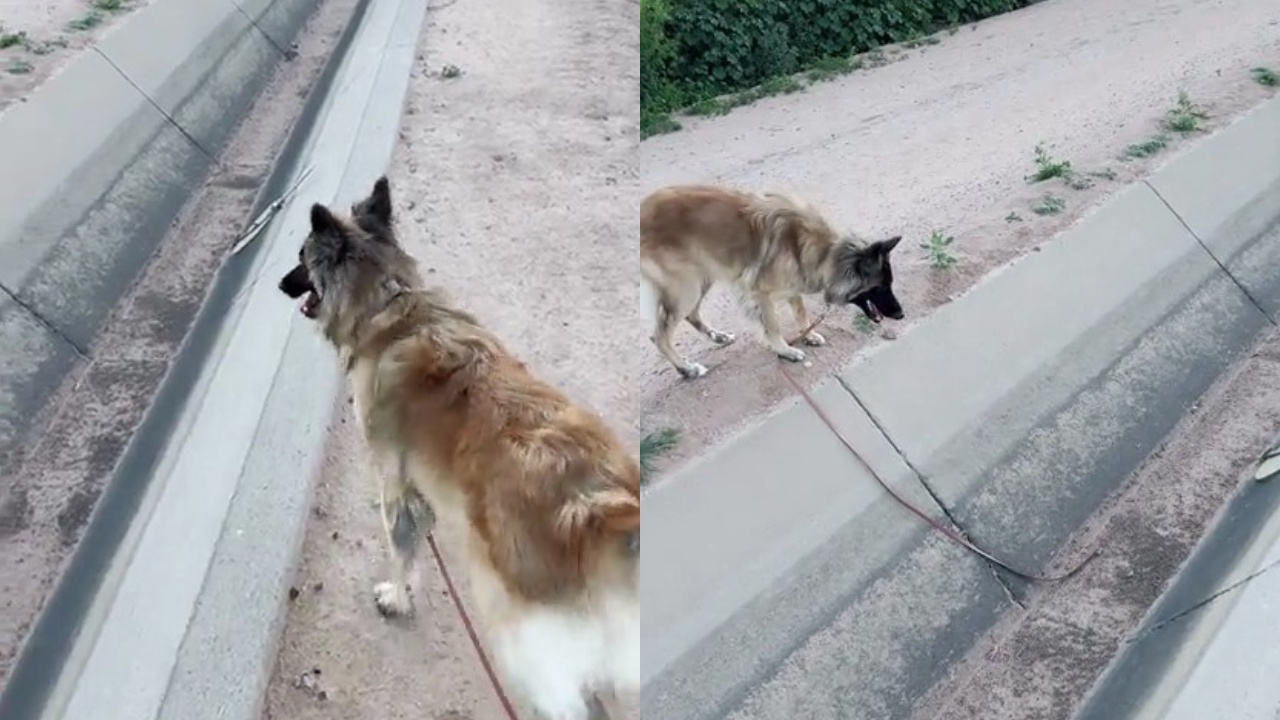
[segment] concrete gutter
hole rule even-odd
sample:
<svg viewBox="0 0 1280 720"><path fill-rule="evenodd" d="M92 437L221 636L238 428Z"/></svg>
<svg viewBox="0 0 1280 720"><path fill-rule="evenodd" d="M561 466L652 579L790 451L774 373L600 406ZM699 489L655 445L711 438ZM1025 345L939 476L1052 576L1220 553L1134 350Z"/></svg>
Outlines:
<svg viewBox="0 0 1280 720"><path fill-rule="evenodd" d="M156 0L131 14L32 93L0 114L0 152L9 181L0 188L0 368L0 472L11 470L10 462L48 398L77 363L87 356L99 328L157 247L186 200L202 183L221 150L278 63L290 56L293 38L314 9L317 0Z"/></svg>
<svg viewBox="0 0 1280 720"><path fill-rule="evenodd" d="M1265 484L1246 483L1220 512L1211 531L1204 536L1187 562L1099 679L1074 717L1080 720L1191 718L1229 718L1233 720L1273 720L1280 705L1280 684L1274 681L1274 669L1280 665L1280 646L1273 640L1280 631L1280 572L1280 483L1273 477Z"/></svg>
<svg viewBox="0 0 1280 720"><path fill-rule="evenodd" d="M815 385L815 397L869 462L924 508L943 506L974 539L1025 570L1045 569L1077 528L1156 446L1204 391L1251 344L1280 306L1280 234L1264 232L1280 218L1280 101L1271 101L1174 160L1149 181L1132 186L1049 244L1004 268L885 347ZM758 718L901 718L1009 605L1002 582L1016 593L1026 589L949 544L893 503L798 398L698 463L686 467L646 493L645 503L643 714L647 720L707 720L743 715Z"/></svg>
<svg viewBox="0 0 1280 720"><path fill-rule="evenodd" d="M276 288L276 280L291 266L307 230L309 206L316 201L346 203L365 193L390 160L426 3L422 0L366 0L359 5L264 188L260 206L276 197L310 166L314 171L256 243L225 262L184 345L102 499L68 568L27 641L0 704L0 717L10 720L258 719L283 617L284 605L308 514L313 472L319 461L340 381L333 353Z"/></svg>

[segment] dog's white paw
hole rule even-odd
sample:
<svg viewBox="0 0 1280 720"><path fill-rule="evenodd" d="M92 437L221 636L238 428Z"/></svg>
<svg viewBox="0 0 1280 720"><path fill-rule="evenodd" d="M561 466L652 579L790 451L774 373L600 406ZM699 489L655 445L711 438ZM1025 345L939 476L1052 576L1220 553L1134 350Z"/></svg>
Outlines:
<svg viewBox="0 0 1280 720"><path fill-rule="evenodd" d="M810 332L802 338L807 346L824 346L827 342L824 336L816 332Z"/></svg>
<svg viewBox="0 0 1280 720"><path fill-rule="evenodd" d="M718 345L728 345L734 342L736 338L733 334L727 332L716 330L708 330L708 336L711 341Z"/></svg>
<svg viewBox="0 0 1280 720"><path fill-rule="evenodd" d="M803 362L806 356L804 351L794 347L788 346L782 346L784 347L775 351L780 358L793 362Z"/></svg>
<svg viewBox="0 0 1280 720"><path fill-rule="evenodd" d="M374 600L379 613L386 617L406 616L412 613L412 602L407 586L401 583L389 582L380 582L374 586Z"/></svg>
<svg viewBox="0 0 1280 720"><path fill-rule="evenodd" d="M704 376L709 371L706 367L700 363L693 362L678 368L677 368L681 375L686 379L695 379Z"/></svg>

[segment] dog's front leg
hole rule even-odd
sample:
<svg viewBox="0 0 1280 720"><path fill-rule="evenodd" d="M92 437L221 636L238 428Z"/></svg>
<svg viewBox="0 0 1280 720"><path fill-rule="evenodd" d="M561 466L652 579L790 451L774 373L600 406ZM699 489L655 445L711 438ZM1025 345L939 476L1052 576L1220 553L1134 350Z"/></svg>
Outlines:
<svg viewBox="0 0 1280 720"><path fill-rule="evenodd" d="M766 343L779 357L796 363L805 360L805 353L801 350L788 345L782 334L772 299L765 293L754 293L753 297L758 315L763 329Z"/></svg>
<svg viewBox="0 0 1280 720"><path fill-rule="evenodd" d="M797 295L789 298L791 308L800 332L805 334L801 337L806 344L812 346L821 346L826 344L825 338L820 334L810 328L811 322L802 297Z"/></svg>
<svg viewBox="0 0 1280 720"><path fill-rule="evenodd" d="M411 614L413 607L409 583L415 569L417 553L423 537L434 528L435 514L430 505L411 484L401 460L399 471L394 474L383 474L382 492L380 499L381 513L391 567L391 579L374 586L375 605L383 616L402 616Z"/></svg>

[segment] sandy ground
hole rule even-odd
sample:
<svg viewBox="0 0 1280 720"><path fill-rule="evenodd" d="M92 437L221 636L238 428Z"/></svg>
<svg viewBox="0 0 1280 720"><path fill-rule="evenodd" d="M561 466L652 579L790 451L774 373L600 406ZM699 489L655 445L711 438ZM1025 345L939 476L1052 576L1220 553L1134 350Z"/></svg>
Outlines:
<svg viewBox="0 0 1280 720"><path fill-rule="evenodd" d="M280 65L219 159L220 167L213 171L201 191L191 199L149 263L101 331L90 351L91 361L76 368L50 402L32 432L16 472L0 479L0 687L20 644L76 544L105 484L143 415L203 299L220 261L248 220L253 201L335 41L350 16L356 0L325 0L300 33L297 58Z"/></svg>
<svg viewBox="0 0 1280 720"><path fill-rule="evenodd" d="M634 252L638 188L635 148L638 137L638 4L600 0L496 0L486 3L456 3L429 10L390 177L402 238L420 261L429 282L438 282L503 337L532 368L602 414L629 441L634 443L635 390L644 359L640 354ZM265 719L376 718L387 720L498 720L503 717L430 559L421 562L418 614L408 627L382 621L373 608L371 589L387 570L373 484L366 474L363 449L344 408L321 479L296 585L301 590L290 614L264 715ZM452 80L439 73L448 64L462 71Z"/></svg>
<svg viewBox="0 0 1280 720"><path fill-rule="evenodd" d="M890 64L816 85L801 93L767 99L719 118L682 120L685 130L644 140L639 151L643 191L674 183L711 182L746 188L787 190L812 198L836 223L871 235L906 234L895 255L895 289L909 317L890 331L901 332L999 266L1050 238L1128 182L1146 175L1196 137L1180 140L1155 158L1127 163L1117 159L1125 147L1150 137L1181 89L1211 114L1205 128L1218 128L1275 92L1252 81L1249 70L1258 65L1280 70L1280 5L1270 0L1133 0L1054 0L939 36L939 45L889 52ZM678 348L712 369L705 378L683 382L647 342L634 348L647 365L640 384L642 429L682 428L685 439L668 460L669 467L721 439L791 393L774 366L779 361L755 340L759 333L722 290L713 292L702 312L709 323L739 335L736 344L717 350L686 326L678 334ZM834 313L822 330L832 345L808 353L809 366L801 374L813 380L885 338L853 328L853 313ZM1033 171L1033 149L1040 142L1081 173L1112 171L1116 179L1093 178L1093 187L1074 191L1059 179L1031 185L1024 178ZM951 251L959 262L949 270L931 269L920 245L935 229L955 238ZM1030 207L1047 192L1067 203L1055 216L1037 216Z"/></svg>
<svg viewBox="0 0 1280 720"><path fill-rule="evenodd" d="M148 5L151 0L124 0L116 10L101 10L96 8L115 6L114 0L0 0L0 44L9 46L0 48L0 110L16 101L20 101L33 89L64 66L69 59L90 45L118 20L129 12Z"/></svg>

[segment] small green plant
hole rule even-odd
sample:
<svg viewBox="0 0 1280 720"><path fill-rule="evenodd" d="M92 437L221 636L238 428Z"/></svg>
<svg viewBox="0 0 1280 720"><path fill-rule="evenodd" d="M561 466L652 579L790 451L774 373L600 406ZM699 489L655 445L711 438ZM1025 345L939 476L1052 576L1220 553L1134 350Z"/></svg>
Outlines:
<svg viewBox="0 0 1280 720"><path fill-rule="evenodd" d="M675 447L679 440L679 434L677 430L670 428L664 428L645 435L640 442L639 455L642 484L647 483L655 468L655 461L666 454Z"/></svg>
<svg viewBox="0 0 1280 720"><path fill-rule="evenodd" d="M1036 167L1035 172L1026 179L1030 182L1035 183L1059 177L1068 178L1072 173L1070 161L1060 161L1053 158L1043 144L1035 145L1033 161Z"/></svg>
<svg viewBox="0 0 1280 720"><path fill-rule="evenodd" d="M709 98L700 101L689 107L686 112L691 115L705 117L717 116L726 114L731 108L720 102L715 98Z"/></svg>
<svg viewBox="0 0 1280 720"><path fill-rule="evenodd" d="M1167 111L1162 122L1162 127L1165 131L1186 134L1197 131L1201 129L1201 121L1208 117L1207 113L1193 103L1184 91L1180 91L1174 107Z"/></svg>
<svg viewBox="0 0 1280 720"><path fill-rule="evenodd" d="M1024 219L1015 211L1011 211L1004 219L1006 223L1020 222Z"/></svg>
<svg viewBox="0 0 1280 720"><path fill-rule="evenodd" d="M1256 67L1251 69L1251 75L1254 81L1261 85L1268 87L1275 87L1280 84L1280 76L1274 71L1266 67Z"/></svg>
<svg viewBox="0 0 1280 720"><path fill-rule="evenodd" d="M127 9L126 4L124 0L93 0L93 7L97 10L108 12L120 12Z"/></svg>
<svg viewBox="0 0 1280 720"><path fill-rule="evenodd" d="M1170 139L1166 134L1160 133L1142 142L1127 146L1121 156L1121 160L1132 160L1146 158L1154 155L1165 149L1168 146Z"/></svg>
<svg viewBox="0 0 1280 720"><path fill-rule="evenodd" d="M87 31L99 25L104 21L105 17L99 10L92 10L87 13L69 22L67 28L72 31L82 32Z"/></svg>
<svg viewBox="0 0 1280 720"><path fill-rule="evenodd" d="M1066 202L1061 198L1049 194L1045 194L1031 209L1036 215L1043 216L1049 216L1058 214L1065 208Z"/></svg>
<svg viewBox="0 0 1280 720"><path fill-rule="evenodd" d="M948 269L956 263L957 259L949 253L949 248L955 238L951 236L944 236L940 231L934 231L926 241L920 244L921 248L925 250L931 266L936 269L943 270Z"/></svg>
<svg viewBox="0 0 1280 720"><path fill-rule="evenodd" d="M4 32L0 32L0 49L6 49L17 46L27 44L27 34L22 31L14 33Z"/></svg>
<svg viewBox="0 0 1280 720"><path fill-rule="evenodd" d="M446 64L441 68L440 75L442 78L449 79L459 78L462 74L462 70L458 66L451 64Z"/></svg>
<svg viewBox="0 0 1280 720"><path fill-rule="evenodd" d="M853 324L855 329L864 334L872 334L875 329L875 324L865 315L860 313L856 315Z"/></svg>
<svg viewBox="0 0 1280 720"><path fill-rule="evenodd" d="M6 68L6 73L13 75L22 75L30 73L33 69L33 65L29 62L20 58L12 58L9 62Z"/></svg>

